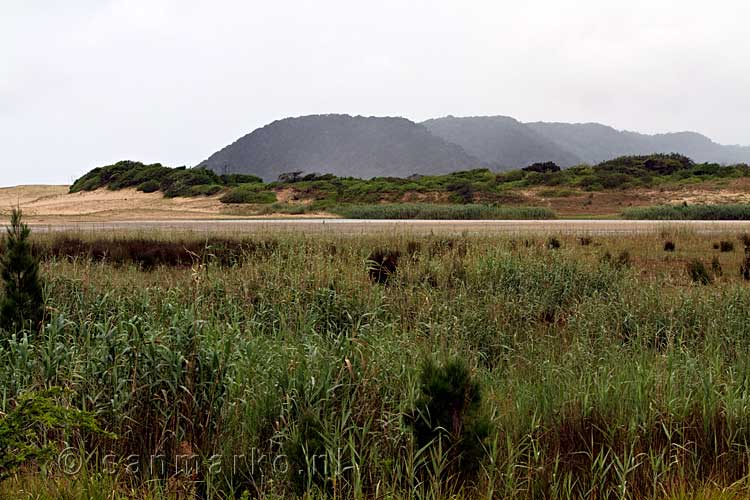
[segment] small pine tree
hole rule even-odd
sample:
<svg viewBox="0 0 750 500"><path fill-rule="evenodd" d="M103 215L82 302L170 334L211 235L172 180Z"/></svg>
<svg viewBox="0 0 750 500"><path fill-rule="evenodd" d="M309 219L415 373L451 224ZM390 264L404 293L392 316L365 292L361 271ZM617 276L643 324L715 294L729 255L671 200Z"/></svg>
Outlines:
<svg viewBox="0 0 750 500"><path fill-rule="evenodd" d="M410 417L410 422L419 448L430 446L438 446L438 440L442 440L442 446L448 446L451 472L448 476L453 476L461 482L474 477L479 470L485 453L483 444L489 433L490 423L482 411L480 386L463 360L457 358L448 361L443 365L437 365L430 359L423 365L420 376L421 395Z"/></svg>
<svg viewBox="0 0 750 500"><path fill-rule="evenodd" d="M4 284L4 294L0 302L0 327L7 331L14 332L25 328L38 329L44 317L44 304L43 287L39 272L39 263L32 253L29 238L31 232L27 225L22 222L22 211L14 209L11 216L10 223L4 242L4 251L0 259L0 275Z"/></svg>

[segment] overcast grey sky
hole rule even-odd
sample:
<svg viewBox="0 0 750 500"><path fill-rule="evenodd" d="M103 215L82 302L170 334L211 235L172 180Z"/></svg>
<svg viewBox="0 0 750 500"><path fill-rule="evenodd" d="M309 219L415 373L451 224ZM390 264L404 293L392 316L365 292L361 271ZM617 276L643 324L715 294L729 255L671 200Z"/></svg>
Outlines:
<svg viewBox="0 0 750 500"><path fill-rule="evenodd" d="M509 115L524 121L599 121L619 128L647 132L696 130L722 143L750 144L750 6L746 0L557 1L342 1L44 0L0 0L0 185L67 182L92 168L122 159L192 166L251 130L281 117L320 113L403 116L417 121L444 115Z"/></svg>

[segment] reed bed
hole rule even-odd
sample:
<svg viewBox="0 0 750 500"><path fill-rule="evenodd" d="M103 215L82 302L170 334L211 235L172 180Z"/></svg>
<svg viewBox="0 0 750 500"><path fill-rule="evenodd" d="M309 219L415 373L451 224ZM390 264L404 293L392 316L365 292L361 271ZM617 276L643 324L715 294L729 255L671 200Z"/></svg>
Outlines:
<svg viewBox="0 0 750 500"><path fill-rule="evenodd" d="M743 221L750 220L750 205L744 204L720 204L716 205L665 205L646 207L639 207L629 208L623 211L623 218L628 219L655 220L734 220Z"/></svg>
<svg viewBox="0 0 750 500"><path fill-rule="evenodd" d="M150 265L125 257L115 264L89 248L128 248L144 235L111 237L39 235L35 241L44 260L48 317L41 332L6 336L0 346L0 411L6 412L20 394L52 387L64 387L68 404L94 413L100 425L118 437L79 433L48 437L80 459L81 469L66 472L62 461L40 469L31 467L0 486L3 498L155 498L686 498L744 498L749 494L750 409L750 290L740 271L744 252L721 251L720 241L739 242L736 234L709 236L684 231L667 234L607 237L552 234L547 236L267 235L223 245L244 250L225 263L211 256L212 243L200 237L150 235L150 247L168 252L192 244L189 263L162 260ZM440 433L427 443L415 433L414 417L426 395L425 367L466 366L462 375L482 397L460 419L479 436L480 453ZM719 259L725 272L702 285L693 282L686 263ZM373 262L382 266L391 257L386 280L372 274ZM674 251L664 252L664 240L675 242Z"/></svg>
<svg viewBox="0 0 750 500"><path fill-rule="evenodd" d="M533 207L509 207L475 204L456 205L419 203L409 204L400 204L343 205L332 210L343 218L358 219L403 219L440 220L486 220L490 219L503 220L533 220L554 219L555 215L553 211L547 208Z"/></svg>

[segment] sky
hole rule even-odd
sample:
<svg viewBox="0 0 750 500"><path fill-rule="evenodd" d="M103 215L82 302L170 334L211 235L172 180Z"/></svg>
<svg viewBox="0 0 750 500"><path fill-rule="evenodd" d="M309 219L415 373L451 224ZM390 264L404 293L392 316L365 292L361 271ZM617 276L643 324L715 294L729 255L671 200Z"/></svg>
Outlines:
<svg viewBox="0 0 750 500"><path fill-rule="evenodd" d="M618 128L648 133L693 130L724 144L750 144L750 2L743 0L692 1L652 0L505 1L501 0L262 1L250 0L0 0L0 186L27 184L67 184L90 169L125 159L191 166L258 127L283 117L322 113L401 116L417 121L440 116L509 115L523 121L601 122Z"/></svg>

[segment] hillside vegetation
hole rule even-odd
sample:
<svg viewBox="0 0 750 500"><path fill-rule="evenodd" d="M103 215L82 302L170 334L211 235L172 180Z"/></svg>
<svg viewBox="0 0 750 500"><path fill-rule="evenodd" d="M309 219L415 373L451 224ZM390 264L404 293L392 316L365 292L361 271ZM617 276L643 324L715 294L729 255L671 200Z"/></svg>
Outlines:
<svg viewBox="0 0 750 500"><path fill-rule="evenodd" d="M483 218L500 207L537 205L543 199L585 198L586 194L627 193L651 189L663 190L750 178L750 167L746 165L724 166L716 164L697 164L685 156L671 154L621 157L592 166L577 166L562 170L553 163L538 163L520 170L498 173L485 168L430 176L415 176L407 178L381 177L366 179L294 172L282 174L279 180L266 183L256 176L234 174L220 175L205 169L171 169L158 164L150 165L126 161L93 170L75 182L69 192L90 191L105 187L111 190L134 188L146 192L160 191L167 197L190 197L214 195L225 205L249 205L258 207L258 214L320 212L385 214L383 207L363 210L362 206L388 204L403 205L387 213L417 213L412 205L430 203L434 209L419 209L420 214L437 214L436 205L478 205L462 214L476 214L476 218ZM458 213L443 209L441 214ZM536 193L536 197L526 196L530 192ZM581 206L581 212L586 213L586 206Z"/></svg>
<svg viewBox="0 0 750 500"><path fill-rule="evenodd" d="M232 174L228 175L218 175L207 169L188 169L184 167L172 168L166 167L158 163L149 165L133 161L121 161L112 165L96 168L75 181L70 188L71 193L94 190L105 187L112 190L135 188L139 191L147 193L159 191L163 192L166 197L178 197L208 195L216 194L227 186L263 182L257 176Z"/></svg>

